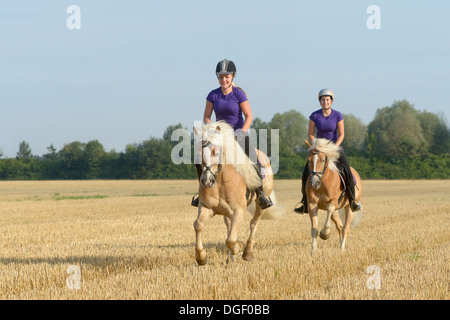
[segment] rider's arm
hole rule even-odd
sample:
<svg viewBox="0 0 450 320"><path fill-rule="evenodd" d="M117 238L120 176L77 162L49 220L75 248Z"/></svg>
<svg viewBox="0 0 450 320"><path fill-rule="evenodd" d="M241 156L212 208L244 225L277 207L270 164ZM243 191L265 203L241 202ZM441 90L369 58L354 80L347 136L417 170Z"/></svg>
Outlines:
<svg viewBox="0 0 450 320"><path fill-rule="evenodd" d="M248 100L241 103L240 102L240 107L244 116L244 123L242 129L245 133L249 129L251 125L253 120L252 115L252 113Z"/></svg>
<svg viewBox="0 0 450 320"><path fill-rule="evenodd" d="M315 131L315 124L311 119L309 120L308 135L309 141L311 142L315 139L314 135Z"/></svg>
<svg viewBox="0 0 450 320"><path fill-rule="evenodd" d="M337 146L341 145L341 144L343 141L345 135L344 126L344 120L342 120L337 123L337 133L338 137L336 143Z"/></svg>
<svg viewBox="0 0 450 320"><path fill-rule="evenodd" d="M203 118L203 122L206 124L211 122L211 117L213 110L213 104L211 102L207 101L206 100L206 104Z"/></svg>

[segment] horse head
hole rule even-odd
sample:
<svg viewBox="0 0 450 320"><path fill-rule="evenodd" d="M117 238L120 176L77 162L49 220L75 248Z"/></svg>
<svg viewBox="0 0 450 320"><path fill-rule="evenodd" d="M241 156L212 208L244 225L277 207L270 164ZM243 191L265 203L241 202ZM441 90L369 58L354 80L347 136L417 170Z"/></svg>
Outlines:
<svg viewBox="0 0 450 320"><path fill-rule="evenodd" d="M200 177L200 181L202 185L208 188L214 187L218 174L222 168L222 156L221 135L222 135L220 127L212 128L207 125L203 127L201 133L199 128L194 127L194 132L196 135L201 134L201 147L202 169L202 173Z"/></svg>
<svg viewBox="0 0 450 320"><path fill-rule="evenodd" d="M325 153L321 152L317 150L311 150L308 154L308 159L309 169L311 177L310 182L312 189L318 190L321 185L321 181L327 167L328 159Z"/></svg>
<svg viewBox="0 0 450 320"><path fill-rule="evenodd" d="M314 139L311 144L306 140L305 141L308 147L308 161L309 173L311 177L310 182L312 188L316 190L320 188L323 176L327 168L329 168L332 170L336 170L336 167L334 163L339 157L339 152L340 148L330 141L325 139Z"/></svg>

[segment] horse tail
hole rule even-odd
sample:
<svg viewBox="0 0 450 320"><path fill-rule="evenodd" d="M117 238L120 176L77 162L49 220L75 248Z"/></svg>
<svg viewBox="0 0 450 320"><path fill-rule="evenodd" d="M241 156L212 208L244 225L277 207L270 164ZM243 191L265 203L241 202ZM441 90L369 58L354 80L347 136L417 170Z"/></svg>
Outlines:
<svg viewBox="0 0 450 320"><path fill-rule="evenodd" d="M233 165L237 172L244 180L246 184L249 189L253 190L261 186L261 178L257 171L256 172L255 168L253 164L235 164Z"/></svg>
<svg viewBox="0 0 450 320"><path fill-rule="evenodd" d="M262 219L267 220L276 220L282 218L285 214L286 212L285 207L278 203L277 200L274 189L270 195L271 201L272 199L273 206L270 207L264 210L265 211L263 217L262 215Z"/></svg>
<svg viewBox="0 0 450 320"><path fill-rule="evenodd" d="M286 211L284 206L279 204L276 197L274 189L270 195L273 204L272 206L268 208L263 210L264 215L263 213L262 219L265 220L274 220L282 218L285 215ZM249 205L247 209L253 216L256 210L256 202L252 201L250 205Z"/></svg>
<svg viewBox="0 0 450 320"><path fill-rule="evenodd" d="M361 220L363 215L362 211L358 211L353 213L353 219L351 224L351 228L354 228L358 226ZM345 211L343 208L338 210L339 217L340 217L342 221L345 221Z"/></svg>

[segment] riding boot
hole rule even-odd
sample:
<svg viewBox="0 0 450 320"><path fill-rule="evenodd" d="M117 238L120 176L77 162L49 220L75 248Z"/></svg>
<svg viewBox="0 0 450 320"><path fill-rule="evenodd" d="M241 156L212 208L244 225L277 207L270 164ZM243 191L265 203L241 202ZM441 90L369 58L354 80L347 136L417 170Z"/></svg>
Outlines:
<svg viewBox="0 0 450 320"><path fill-rule="evenodd" d="M351 170L350 172L347 172L347 184L348 188L347 188L349 192L348 193L348 197L350 204L350 205L352 212L356 212L361 210L362 209L362 205L355 199L355 184L353 179L353 175L351 174Z"/></svg>
<svg viewBox="0 0 450 320"><path fill-rule="evenodd" d="M193 197L191 201L191 205L195 207L198 207L199 203L199 199L198 194L197 192ZM201 165L197 164L195 164L196 171L198 179L199 180L202 173L202 170Z"/></svg>
<svg viewBox="0 0 450 320"><path fill-rule="evenodd" d="M255 191L257 195L258 202L262 209L265 209L270 207L274 205L273 204L269 196L265 195L263 191L263 179L261 171L261 165L258 161L258 164L255 165L255 169L256 169L261 179L261 186L256 189L255 190Z"/></svg>
<svg viewBox="0 0 450 320"><path fill-rule="evenodd" d="M361 210L362 209L362 205L356 200L354 196L355 192L355 187L353 184L353 188L350 188L349 191L349 199L350 205L352 212L356 212Z"/></svg>
<svg viewBox="0 0 450 320"><path fill-rule="evenodd" d="M306 193L303 187L302 190L302 200L300 201L301 205L302 206L294 208L294 212L299 214L303 214L308 213L308 206Z"/></svg>
<svg viewBox="0 0 450 320"><path fill-rule="evenodd" d="M302 187L301 191L302 195L302 200L300 201L301 205L301 206L297 208L294 208L294 212L300 214L308 213L308 208L306 192L306 184L308 173L308 162L305 166L305 167L302 174Z"/></svg>

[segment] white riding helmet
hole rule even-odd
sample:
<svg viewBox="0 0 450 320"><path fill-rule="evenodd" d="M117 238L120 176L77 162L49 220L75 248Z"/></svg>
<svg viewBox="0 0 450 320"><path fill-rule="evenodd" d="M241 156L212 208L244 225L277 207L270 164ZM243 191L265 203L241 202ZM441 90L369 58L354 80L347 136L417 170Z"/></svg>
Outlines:
<svg viewBox="0 0 450 320"><path fill-rule="evenodd" d="M334 95L332 91L333 90L327 89L323 89L319 91L318 98L320 102L321 97L324 96L330 96L332 101L334 100Z"/></svg>

